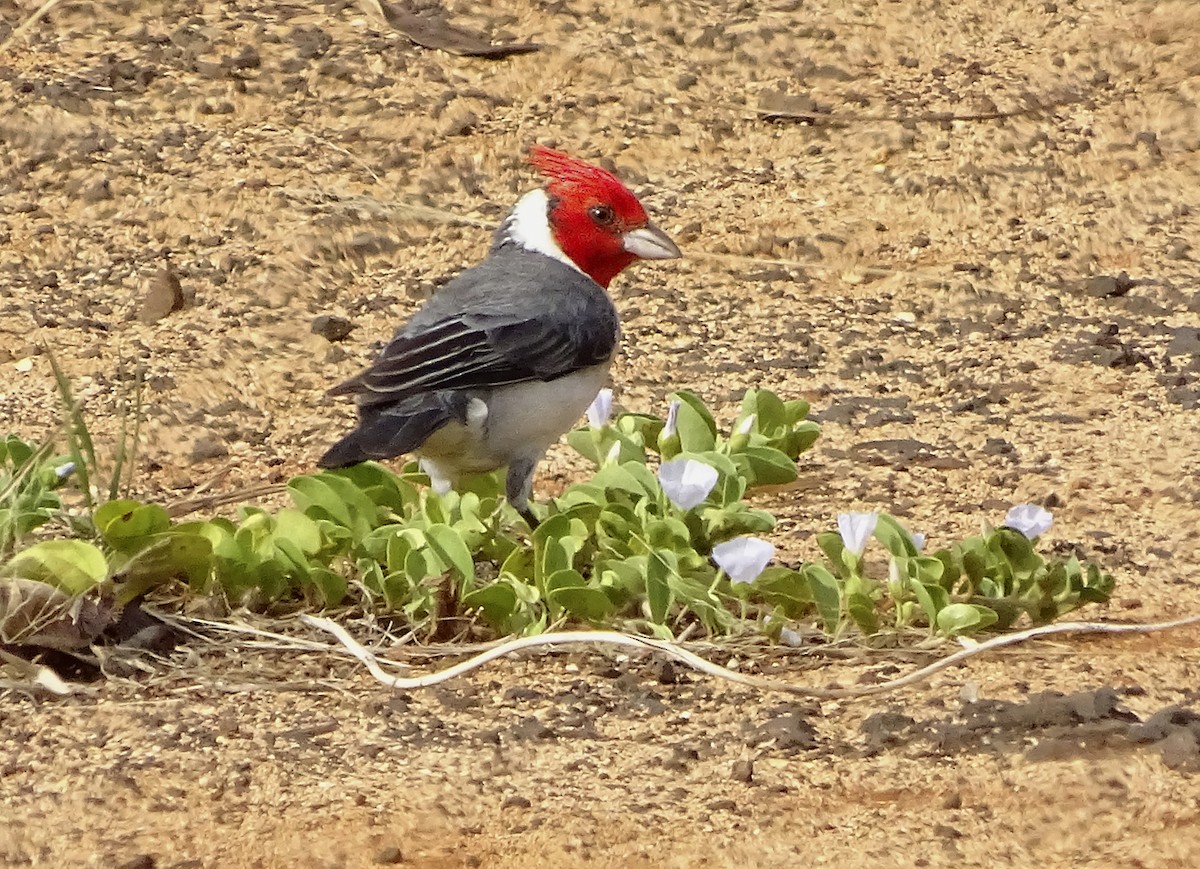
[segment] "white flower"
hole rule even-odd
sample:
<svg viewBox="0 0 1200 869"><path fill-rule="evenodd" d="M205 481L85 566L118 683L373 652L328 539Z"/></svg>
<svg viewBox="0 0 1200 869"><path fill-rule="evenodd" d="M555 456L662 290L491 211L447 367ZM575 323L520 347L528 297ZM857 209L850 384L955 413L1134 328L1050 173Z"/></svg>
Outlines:
<svg viewBox="0 0 1200 869"><path fill-rule="evenodd" d="M1053 520L1052 514L1040 506L1033 504L1020 504L1012 507L1007 513L1003 525L1017 531L1031 540L1044 534L1051 528Z"/></svg>
<svg viewBox="0 0 1200 869"><path fill-rule="evenodd" d="M658 474L660 483L668 498L680 509L689 510L703 502L717 483L719 475L716 469L702 462L692 459L677 459L661 464Z"/></svg>
<svg viewBox="0 0 1200 869"><path fill-rule="evenodd" d="M838 515L837 522L838 530L842 538L844 547L855 556L861 556L869 539L875 531L879 516L877 512L868 513L843 513Z"/></svg>
<svg viewBox="0 0 1200 869"><path fill-rule="evenodd" d="M76 467L74 462L68 462L54 468L57 479L61 480L66 478L75 472Z"/></svg>
<svg viewBox="0 0 1200 869"><path fill-rule="evenodd" d="M911 539L915 549L919 553L923 551L926 545L927 539L925 534L920 532L915 532L911 534Z"/></svg>
<svg viewBox="0 0 1200 869"><path fill-rule="evenodd" d="M677 420L680 407L682 402L679 400L674 400L670 402L667 416L662 434L662 438L674 437L677 433Z"/></svg>
<svg viewBox="0 0 1200 869"><path fill-rule="evenodd" d="M775 555L775 547L770 542L750 536L741 536L721 543L713 547L712 555L717 564L730 578L733 583L749 583L757 578Z"/></svg>
<svg viewBox="0 0 1200 869"><path fill-rule="evenodd" d="M607 453L603 463L605 466L619 463L622 446L621 441L617 440L612 445Z"/></svg>
<svg viewBox="0 0 1200 869"><path fill-rule="evenodd" d="M757 414L751 414L739 423L733 432L733 436L749 436L755 426L757 419Z"/></svg>
<svg viewBox="0 0 1200 869"><path fill-rule="evenodd" d="M607 426L611 417L613 404L613 391L608 388L602 388L598 393L585 412L590 426L595 429L600 429Z"/></svg>
<svg viewBox="0 0 1200 869"><path fill-rule="evenodd" d="M793 647L799 647L805 644L804 636L799 632L783 626L780 631L780 641L784 644Z"/></svg>

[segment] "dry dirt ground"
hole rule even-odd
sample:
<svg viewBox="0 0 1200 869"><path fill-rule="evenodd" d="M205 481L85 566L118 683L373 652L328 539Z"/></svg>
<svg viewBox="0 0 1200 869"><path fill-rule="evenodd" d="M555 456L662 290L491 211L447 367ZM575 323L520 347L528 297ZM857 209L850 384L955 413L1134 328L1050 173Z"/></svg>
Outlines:
<svg viewBox="0 0 1200 869"><path fill-rule="evenodd" d="M151 417L138 485L165 504L302 473L352 414L321 391L357 368L424 295L482 253L490 225L532 180L521 153L534 140L614 163L689 254L682 262L635 269L614 287L626 334L614 384L625 407L659 411L667 391L688 386L724 409L753 383L811 399L825 427L795 490L763 500L783 518L774 538L789 559L815 556L813 536L845 509L888 509L939 544L1001 517L1007 505L1032 499L1055 511L1054 544L1100 562L1119 578L1114 603L1086 616L1146 622L1200 611L1200 52L1200 7L1189 0L781 0L758 3L503 0L445 6L453 22L496 39L535 39L543 51L491 62L423 49L349 2L64 2L0 53L0 413L4 429L35 439L51 431L58 411L44 344L75 378L102 447L112 444L132 370L146 366ZM979 661L883 700L807 703L751 692L603 651L510 660L441 689L393 696L341 658L189 647L170 675L111 682L87 698L38 704L8 695L0 708L0 865L60 867L594 866L1196 866L1200 847L1195 708L1200 703L1195 629L1152 637L1048 643ZM756 652L744 665L799 681L844 684L902 672L929 657L899 652L835 656ZM584 469L560 451L538 481L543 498ZM324 313L349 318L355 331L339 344L309 330ZM0 0L0 39L38 4ZM185 307L165 315L153 298L171 293L175 275Z"/></svg>

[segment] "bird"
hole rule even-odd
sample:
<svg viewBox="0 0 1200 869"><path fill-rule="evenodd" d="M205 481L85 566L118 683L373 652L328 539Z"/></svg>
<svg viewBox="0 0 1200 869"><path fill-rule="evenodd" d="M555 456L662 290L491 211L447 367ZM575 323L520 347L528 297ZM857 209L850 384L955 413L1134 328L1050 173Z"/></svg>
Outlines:
<svg viewBox="0 0 1200 869"><path fill-rule="evenodd" d="M641 202L612 172L554 149L534 144L527 158L545 184L522 195L496 231L486 258L448 281L399 330L367 369L328 391L331 396L353 395L357 401L358 425L327 450L317 463L321 468L334 469L413 453L436 493L446 494L468 476L505 468L505 497L532 529L539 523L530 506L534 474L548 448L575 424L606 382L620 339L619 315L607 291L611 280L637 260L669 260L683 255L668 234L651 222Z"/></svg>

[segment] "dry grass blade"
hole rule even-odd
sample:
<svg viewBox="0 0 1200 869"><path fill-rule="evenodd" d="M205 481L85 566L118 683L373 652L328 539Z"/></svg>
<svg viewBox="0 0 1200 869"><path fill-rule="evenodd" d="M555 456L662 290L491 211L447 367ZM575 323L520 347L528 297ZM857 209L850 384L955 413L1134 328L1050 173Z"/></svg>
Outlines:
<svg viewBox="0 0 1200 869"><path fill-rule="evenodd" d="M285 483L265 483L225 493L216 494L177 503L167 508L168 515L172 518L176 518L200 511L205 511L246 500L256 499L284 492L288 488Z"/></svg>
<svg viewBox="0 0 1200 869"><path fill-rule="evenodd" d="M9 689L22 691L33 694L46 693L59 697L94 693L94 689L66 682L52 668L23 659L0 648L0 665L24 677L26 681L0 679L0 689Z"/></svg>
<svg viewBox="0 0 1200 869"><path fill-rule="evenodd" d="M0 42L0 55L15 41L21 38L59 4L60 0L46 0L25 20L12 31L7 38Z"/></svg>

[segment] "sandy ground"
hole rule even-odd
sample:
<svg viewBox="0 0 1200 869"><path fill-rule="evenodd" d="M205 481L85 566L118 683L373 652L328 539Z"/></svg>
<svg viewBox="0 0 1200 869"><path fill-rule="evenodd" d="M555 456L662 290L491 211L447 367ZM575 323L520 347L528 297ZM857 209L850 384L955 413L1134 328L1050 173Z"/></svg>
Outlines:
<svg viewBox="0 0 1200 869"><path fill-rule="evenodd" d="M613 286L626 334L614 379L620 402L632 410L661 410L665 393L686 386L724 409L755 383L813 401L825 434L802 462L802 485L762 501L783 518L774 538L788 557L815 557L813 536L846 509L886 509L941 543L1032 499L1055 511L1054 545L1098 561L1119 578L1113 604L1087 616L1146 622L1200 611L1200 114L1200 8L1193 3L1078 0L712 3L458 2L445 7L454 22L498 41L534 39L542 52L491 62L422 49L350 3L63 3L0 54L0 420L28 439L52 431L58 410L45 345L75 378L101 445L112 444L136 367L150 382L148 435L137 485L166 504L302 473L351 416L322 389L355 371L422 297L483 252L487 229L533 180L521 157L534 140L612 163L689 254L682 262L633 270ZM1146 638L1047 643L978 662L882 701L806 703L761 696L602 651L508 661L442 689L394 697L340 659L190 648L173 675L115 680L84 699L40 704L9 695L0 707L0 864L7 866L724 866L772 865L1186 867L1200 854L1195 721L1184 711L1197 705L1196 631ZM833 656L816 651L754 658L760 671L825 685L892 676L928 658L913 652ZM544 496L584 471L565 449L554 454L537 487ZM346 316L355 330L338 344L310 331L315 316ZM0 40L34 7L0 0ZM176 279L185 307L167 315L155 305Z"/></svg>

